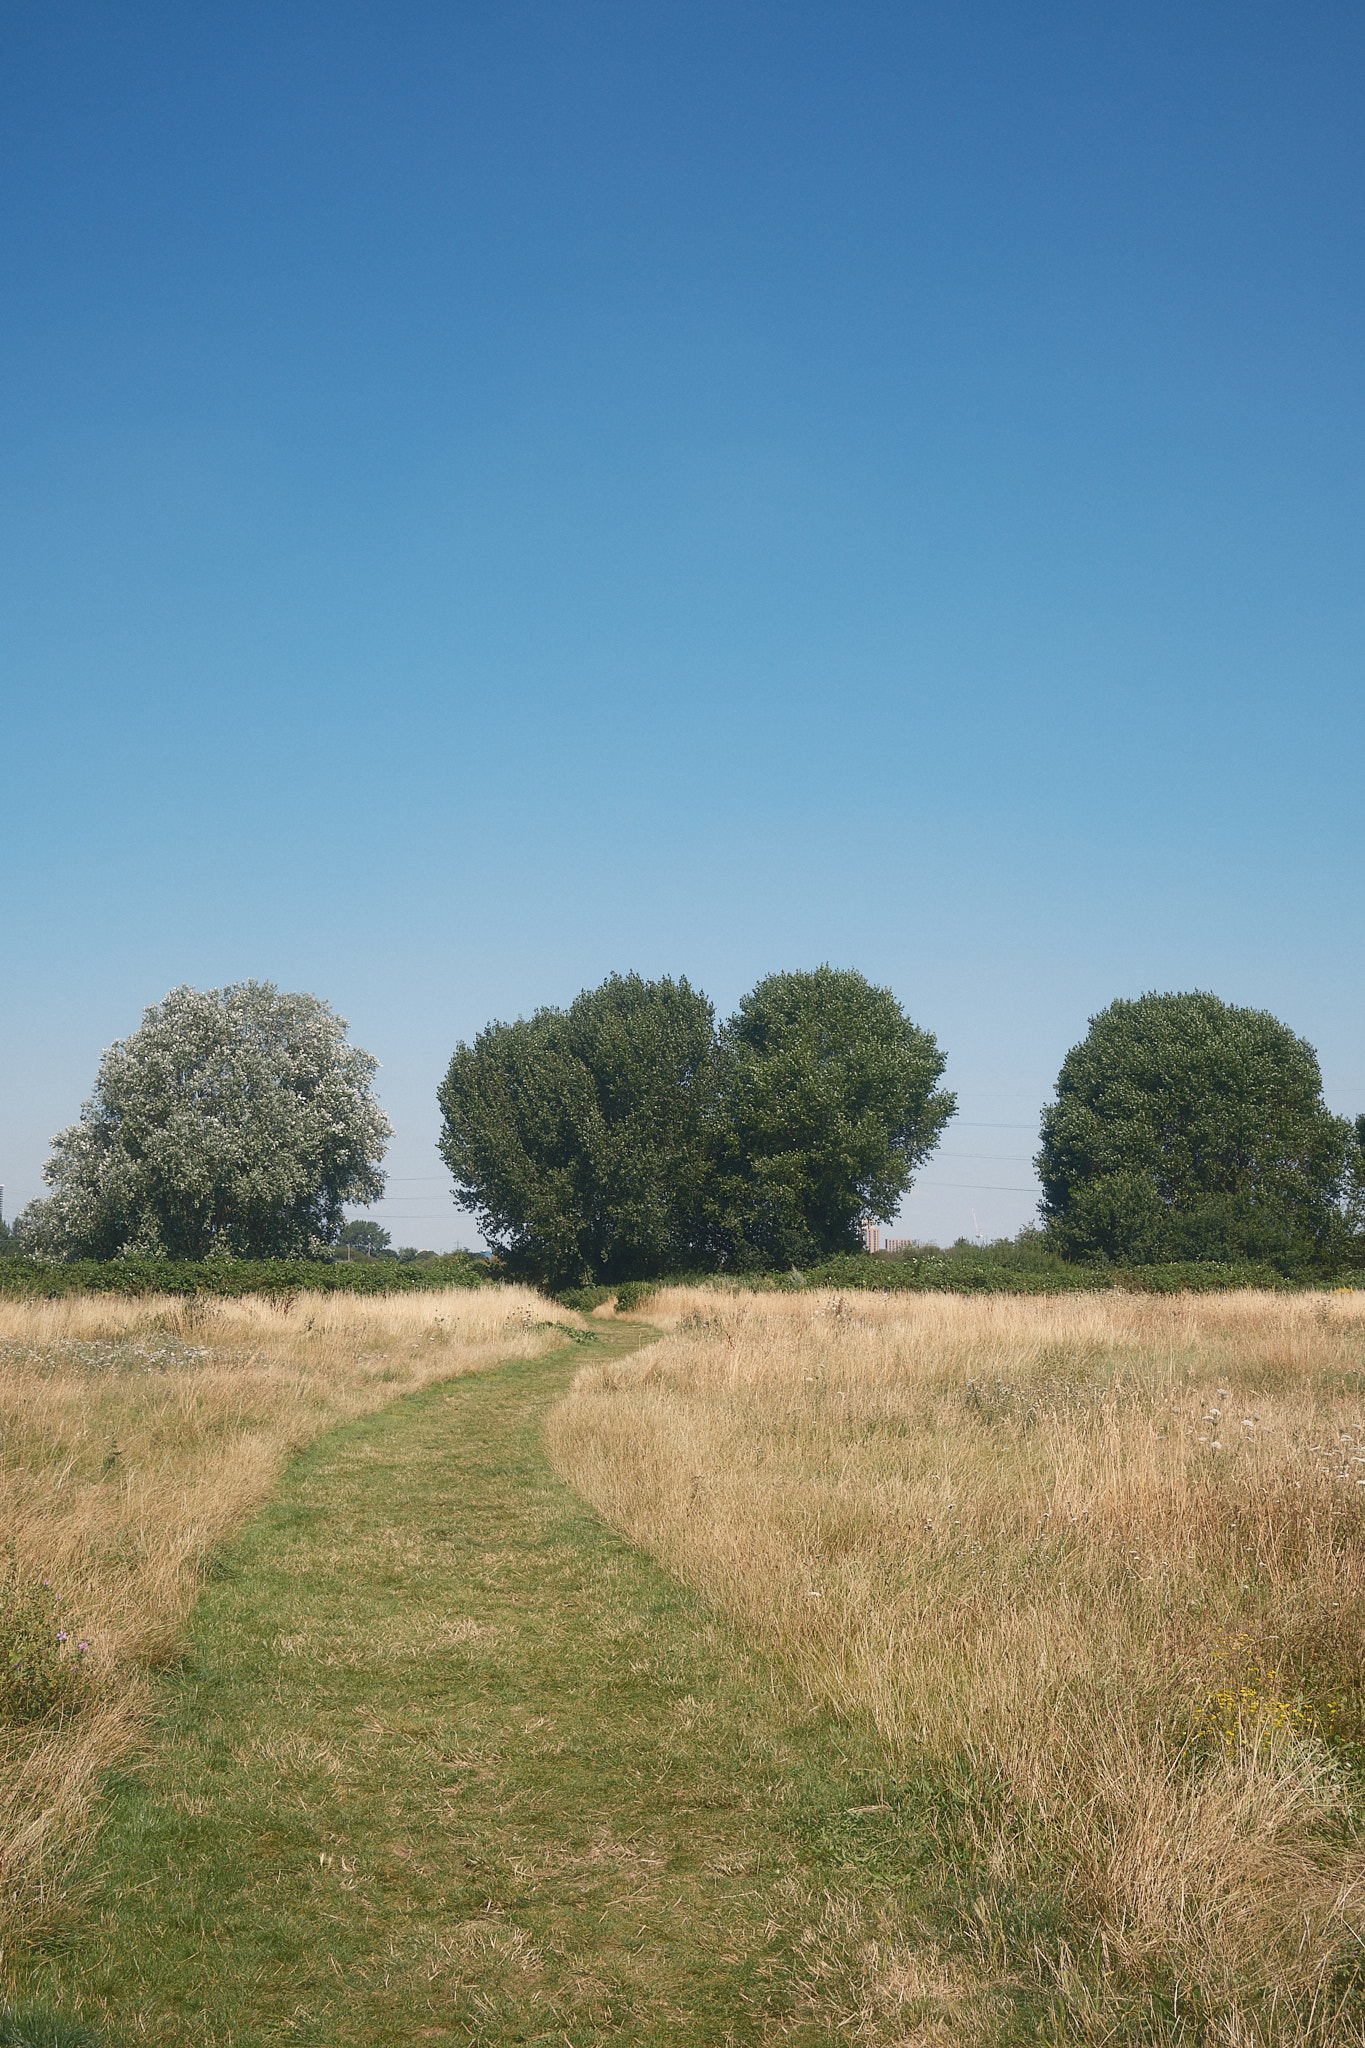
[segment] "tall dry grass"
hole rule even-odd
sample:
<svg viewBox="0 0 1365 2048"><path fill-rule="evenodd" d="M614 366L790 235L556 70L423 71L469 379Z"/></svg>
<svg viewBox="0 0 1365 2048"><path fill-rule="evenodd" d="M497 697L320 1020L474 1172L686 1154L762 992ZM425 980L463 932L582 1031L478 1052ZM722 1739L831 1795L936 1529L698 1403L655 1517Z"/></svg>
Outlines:
<svg viewBox="0 0 1365 2048"><path fill-rule="evenodd" d="M65 1721L0 1726L0 1971L16 1940L45 1922L63 1896L91 1825L99 1780L136 1742L147 1704L147 1671L173 1656L207 1560L263 1501L290 1454L335 1423L364 1416L402 1394L511 1356L532 1357L556 1341L555 1323L576 1321L529 1290L506 1288L373 1297L340 1294L205 1302L84 1296L39 1303L0 1298L0 1548L22 1587L49 1583L74 1636L89 1639L90 1700Z"/></svg>
<svg viewBox="0 0 1365 2048"><path fill-rule="evenodd" d="M1365 1295L1001 1298L763 1295L671 1288L644 1311L672 1333L638 1358L584 1368L551 1424L560 1469L608 1518L765 1642L815 1700L871 1722L904 1777L927 1774L941 1789L941 1853L965 1887L960 1935L985 1973L1020 1972L1066 1990L1075 2038L1113 2039L1145 1986L1204 2016L1211 2040L1360 2040L1346 2009L1365 1949L1365 1862L1357 1829L1365 1655Z"/></svg>

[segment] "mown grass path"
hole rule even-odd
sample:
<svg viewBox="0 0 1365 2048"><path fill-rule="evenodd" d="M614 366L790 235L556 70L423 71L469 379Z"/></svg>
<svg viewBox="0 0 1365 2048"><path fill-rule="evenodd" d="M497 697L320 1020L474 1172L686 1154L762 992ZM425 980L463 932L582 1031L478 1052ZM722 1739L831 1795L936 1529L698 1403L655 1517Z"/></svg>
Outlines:
<svg viewBox="0 0 1365 2048"><path fill-rule="evenodd" d="M184 1666L168 1679L151 1761L119 1787L97 1857L89 1912L48 1953L39 1989L104 2015L112 2042L373 2044L427 2040L577 2044L825 2041L854 2006L876 2036L874 1919L911 1877L915 1841L840 1736L794 1711L732 1635L653 1564L602 1525L553 1473L542 1448L542 1419L587 1353L576 1347L432 1388L324 1439L292 1466L275 1501L235 1546L198 1604ZM596 1342L626 1351L649 1333L610 1325Z"/></svg>

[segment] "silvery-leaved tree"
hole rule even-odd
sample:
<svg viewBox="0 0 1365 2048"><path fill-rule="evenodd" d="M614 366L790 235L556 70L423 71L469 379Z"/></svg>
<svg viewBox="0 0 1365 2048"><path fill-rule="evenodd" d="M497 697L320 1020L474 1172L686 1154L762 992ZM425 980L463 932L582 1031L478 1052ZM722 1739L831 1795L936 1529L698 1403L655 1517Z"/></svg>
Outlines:
<svg viewBox="0 0 1365 2048"><path fill-rule="evenodd" d="M57 1135L43 1176L53 1193L24 1210L16 1229L25 1250L57 1259L149 1254L194 1260L215 1254L257 1258L317 1254L340 1234L343 1204L369 1203L384 1192L380 1163L392 1128L372 1095L376 1059L346 1042L347 1025L324 1000L250 981L207 992L181 986L145 1011L140 1029L104 1052L92 1097L75 1123Z"/></svg>

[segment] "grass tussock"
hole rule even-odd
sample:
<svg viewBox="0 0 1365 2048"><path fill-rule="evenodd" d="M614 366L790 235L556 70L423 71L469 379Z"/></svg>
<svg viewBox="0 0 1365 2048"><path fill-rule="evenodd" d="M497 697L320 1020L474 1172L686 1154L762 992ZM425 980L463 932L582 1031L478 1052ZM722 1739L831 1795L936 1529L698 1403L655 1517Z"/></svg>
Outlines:
<svg viewBox="0 0 1365 2048"><path fill-rule="evenodd" d="M874 1727L901 1782L921 1786L943 1896L957 1900L950 1969L970 1960L977 1984L1030 1984L1060 2038L1310 2042L1364 2040L1365 1860L1358 1828L1365 1732L1365 1296L838 1297L663 1289L646 1311L670 1336L640 1358L583 1370L551 1423L554 1455L564 1473L608 1518L761 1639L815 1700Z"/></svg>
<svg viewBox="0 0 1365 2048"><path fill-rule="evenodd" d="M45 1922L63 1895L88 1835L98 1783L136 1740L146 1705L147 1672L174 1657L187 1612L217 1549L261 1503L290 1454L330 1425L366 1414L397 1396L510 1356L533 1356L557 1340L558 1325L575 1321L526 1289L373 1297L342 1295L178 1301L75 1296L54 1300L0 1300L0 1650L15 1675L0 1704L0 1967L17 1938ZM51 1620L35 1653L36 1616Z"/></svg>

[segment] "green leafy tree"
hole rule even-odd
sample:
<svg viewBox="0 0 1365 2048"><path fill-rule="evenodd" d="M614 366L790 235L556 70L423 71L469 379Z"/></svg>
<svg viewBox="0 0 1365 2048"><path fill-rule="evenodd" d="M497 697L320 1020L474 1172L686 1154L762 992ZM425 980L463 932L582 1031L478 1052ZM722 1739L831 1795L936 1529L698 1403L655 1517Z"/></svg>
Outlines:
<svg viewBox="0 0 1365 2048"><path fill-rule="evenodd" d="M1092 1020L1087 1037L1067 1054L1042 1121L1042 1147L1035 1161L1044 1192L1040 1208L1049 1244L1066 1256L1146 1263L1170 1260L1269 1260L1287 1272L1330 1263L1345 1250L1349 1224L1343 1216L1351 1126L1325 1108L1315 1051L1269 1013L1227 1005L1211 994L1195 992L1116 1001Z"/></svg>
<svg viewBox="0 0 1365 2048"><path fill-rule="evenodd" d="M713 1236L732 1264L801 1265L861 1246L861 1218L893 1219L917 1167L931 1154L956 1107L954 1094L936 1087L946 1062L933 1035L913 1023L888 989L875 987L861 973L824 966L814 971L771 974L746 997L721 1034L723 1110L720 1153L712 1190Z"/></svg>
<svg viewBox="0 0 1365 2048"><path fill-rule="evenodd" d="M339 1232L336 1240L338 1247L349 1247L376 1256L386 1253L391 1249L392 1241L390 1231L373 1219L357 1219L346 1223Z"/></svg>
<svg viewBox="0 0 1365 2048"><path fill-rule="evenodd" d="M705 1247L705 1187L716 1113L716 1056L712 1005L684 979L649 982L634 974L614 977L579 996L567 1010L540 1009L529 1020L491 1024L470 1044L459 1044L438 1094L444 1123L439 1148L454 1177L457 1202L472 1214L508 1269L554 1285L646 1277L696 1264Z"/></svg>
<svg viewBox="0 0 1365 2048"><path fill-rule="evenodd" d="M1358 1266L1365 1266L1365 1113L1355 1119L1347 1149L1347 1159L1342 1208L1349 1239L1352 1262Z"/></svg>
<svg viewBox="0 0 1365 2048"><path fill-rule="evenodd" d="M344 1204L372 1202L383 1193L382 1158L391 1126L371 1095L377 1061L346 1041L346 1022L313 995L282 993L268 983L247 982L206 992L180 987L146 1010L139 1030L102 1055L94 1092L77 1122L56 1136L44 1176L53 1194L24 1211L18 1230L26 1249L57 1258L149 1254L191 1259L222 1253L245 1258L312 1255L336 1240Z"/></svg>

